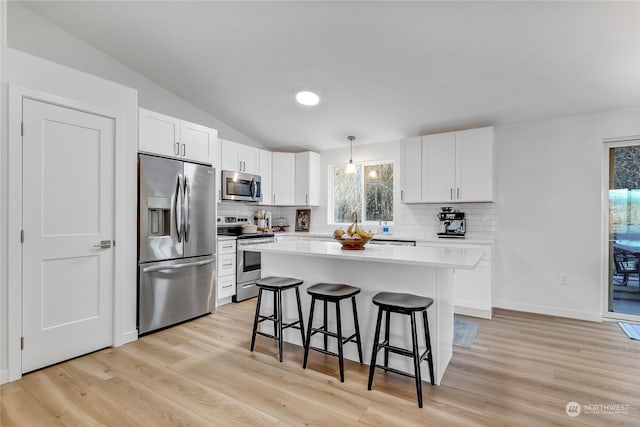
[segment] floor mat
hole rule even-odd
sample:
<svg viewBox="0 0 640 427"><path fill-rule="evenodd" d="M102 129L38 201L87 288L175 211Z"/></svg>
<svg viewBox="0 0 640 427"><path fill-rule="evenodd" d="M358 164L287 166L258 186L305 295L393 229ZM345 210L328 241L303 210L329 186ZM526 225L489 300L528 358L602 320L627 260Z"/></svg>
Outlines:
<svg viewBox="0 0 640 427"><path fill-rule="evenodd" d="M625 322L618 322L618 324L626 334L629 338L636 340L640 340L640 325L627 323Z"/></svg>
<svg viewBox="0 0 640 427"><path fill-rule="evenodd" d="M471 348L474 340L478 331L479 323L470 321L458 320L454 320L454 332L453 345L458 347Z"/></svg>

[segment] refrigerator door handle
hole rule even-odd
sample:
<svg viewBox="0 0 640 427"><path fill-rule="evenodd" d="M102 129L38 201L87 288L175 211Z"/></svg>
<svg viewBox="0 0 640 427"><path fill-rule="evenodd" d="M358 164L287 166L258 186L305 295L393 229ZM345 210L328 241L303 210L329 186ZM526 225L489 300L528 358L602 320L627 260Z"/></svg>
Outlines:
<svg viewBox="0 0 640 427"><path fill-rule="evenodd" d="M182 189L181 182L181 175L178 174L176 180L174 211L175 223L177 235L177 239L180 244L182 241L182 221L183 223L182 213L183 209L182 204L182 197L181 193Z"/></svg>
<svg viewBox="0 0 640 427"><path fill-rule="evenodd" d="M189 185L187 175L184 178L183 195L184 193L184 238L185 242L189 242L191 224L190 223L191 198L191 193Z"/></svg>
<svg viewBox="0 0 640 427"><path fill-rule="evenodd" d="M213 257L212 259L200 261L181 264L162 266L164 265L155 266L151 267L147 267L142 270L144 273L153 272L161 270L175 270L185 268L210 264L214 262Z"/></svg>

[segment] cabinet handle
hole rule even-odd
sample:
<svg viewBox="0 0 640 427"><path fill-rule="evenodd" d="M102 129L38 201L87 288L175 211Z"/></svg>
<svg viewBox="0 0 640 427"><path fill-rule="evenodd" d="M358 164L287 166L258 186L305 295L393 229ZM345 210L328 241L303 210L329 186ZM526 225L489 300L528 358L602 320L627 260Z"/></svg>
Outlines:
<svg viewBox="0 0 640 427"><path fill-rule="evenodd" d="M457 187L457 197L456 197L458 201L460 198L460 189L461 188Z"/></svg>
<svg viewBox="0 0 640 427"><path fill-rule="evenodd" d="M241 171L242 171L242 161L239 161L239 166L238 170Z"/></svg>
<svg viewBox="0 0 640 427"><path fill-rule="evenodd" d="M401 201L404 201L404 192L405 191L401 190Z"/></svg>
<svg viewBox="0 0 640 427"><path fill-rule="evenodd" d="M179 155L180 153L180 146L179 142L175 142L174 147L174 153L175 155Z"/></svg>
<svg viewBox="0 0 640 427"><path fill-rule="evenodd" d="M309 204L309 196L307 193L305 196L305 203L308 204Z"/></svg>
<svg viewBox="0 0 640 427"><path fill-rule="evenodd" d="M186 156L186 144L183 143L182 146L182 156Z"/></svg>
<svg viewBox="0 0 640 427"><path fill-rule="evenodd" d="M224 267L228 267L232 265L232 262L227 262L229 263L223 263L222 266Z"/></svg>
<svg viewBox="0 0 640 427"><path fill-rule="evenodd" d="M246 172L246 162L243 162L243 172Z"/></svg>
<svg viewBox="0 0 640 427"><path fill-rule="evenodd" d="M230 284L226 286L222 286L223 289L232 287L232 284Z"/></svg>
<svg viewBox="0 0 640 427"><path fill-rule="evenodd" d="M276 200L276 196L274 193L273 198L273 202L275 205Z"/></svg>
<svg viewBox="0 0 640 427"><path fill-rule="evenodd" d="M450 200L453 200L453 188L450 188Z"/></svg>

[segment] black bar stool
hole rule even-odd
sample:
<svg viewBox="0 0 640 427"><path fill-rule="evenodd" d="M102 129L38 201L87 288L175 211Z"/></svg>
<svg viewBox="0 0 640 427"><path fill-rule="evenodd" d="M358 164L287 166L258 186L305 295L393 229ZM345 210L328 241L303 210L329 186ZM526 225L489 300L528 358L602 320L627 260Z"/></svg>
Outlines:
<svg viewBox="0 0 640 427"><path fill-rule="evenodd" d="M373 297L372 302L379 307L378 312L368 383L368 390L372 389L375 367L398 374L415 378L418 402L419 407L422 408L422 386L420 368L420 363L426 358L428 362L431 384L435 385L434 376L433 361L428 322L427 310L433 303L433 299L410 294L385 292L380 292ZM390 313L396 313L409 315L411 320L412 344L412 350L405 349L390 345ZM389 352L412 357L414 364L414 375L392 368L388 367ZM421 355L419 354L415 314L422 312L426 345L426 351ZM385 334L384 341L379 342L382 316L385 312ZM384 349L384 365L376 365L377 354L380 349Z"/></svg>
<svg viewBox="0 0 640 427"><path fill-rule="evenodd" d="M303 322L303 318L298 287L304 282L295 278L271 276L256 281L256 285L259 289L253 328L251 347L251 351L253 351L257 334L277 340L279 345L279 361L283 362L283 338L282 334L284 329L292 327L300 330L303 346L305 342L305 335ZM282 291L286 290L291 288L295 288L298 314L298 320L290 323L283 323L282 302ZM271 291L274 295L273 315L261 315L260 313L263 291ZM267 320L273 322L274 328L274 334L268 334L258 330L258 324Z"/></svg>
<svg viewBox="0 0 640 427"><path fill-rule="evenodd" d="M312 296L309 321L305 346L303 368L306 369L310 349L326 354L339 357L340 382L344 382L344 370L343 345L349 342L355 342L357 346L360 363L363 363L360 334L355 297L362 289L344 284L319 283L308 288L307 293ZM340 305L340 301L347 298L351 298L355 330L354 334L348 337L343 339L342 331ZM327 302L331 302L335 303L336 311L337 329L336 333L328 331L327 314ZM324 302L324 309L323 326L320 328L313 328L313 319L316 299ZM310 338L317 333L324 334L324 348L312 347L310 344ZM336 338L338 346L338 354L331 352L327 350L328 338L330 336Z"/></svg>

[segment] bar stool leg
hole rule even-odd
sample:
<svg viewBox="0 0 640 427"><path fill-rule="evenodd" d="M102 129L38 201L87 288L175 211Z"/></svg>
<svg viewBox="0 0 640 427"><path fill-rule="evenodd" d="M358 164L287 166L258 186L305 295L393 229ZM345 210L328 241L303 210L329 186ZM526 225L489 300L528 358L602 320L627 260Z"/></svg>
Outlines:
<svg viewBox="0 0 640 427"><path fill-rule="evenodd" d="M337 339L339 360L340 382L344 382L344 369L343 346L343 340L341 320L340 302L339 300L335 302L336 309L337 331Z"/></svg>
<svg viewBox="0 0 640 427"><path fill-rule="evenodd" d="M278 331L279 357L279 361L283 363L283 327L282 329L283 324L282 313L283 315L282 308L282 295L280 290L276 291L277 298L278 314L277 321Z"/></svg>
<svg viewBox="0 0 640 427"><path fill-rule="evenodd" d="M380 329L382 318L382 309L378 307L378 312L375 332L374 335L372 356L370 366L368 382L368 390L372 390L372 386L377 356L379 339L380 333Z"/></svg>
<svg viewBox="0 0 640 427"><path fill-rule="evenodd" d="M416 323L414 314L413 312L409 314L411 318L411 324L413 351L413 357L415 376L415 380L417 393L418 403L419 407L422 408L422 385L420 367L420 357L418 349L417 333L416 328Z"/></svg>
<svg viewBox="0 0 640 427"><path fill-rule="evenodd" d="M254 347L256 339L258 324L261 305L262 293L263 289L259 287L259 290L254 320L252 338L250 350L252 352L254 351Z"/></svg>
<svg viewBox="0 0 640 427"><path fill-rule="evenodd" d="M299 290L297 286L295 289L297 304L299 322L301 337L303 348L305 345L305 334L301 304Z"/></svg>
<svg viewBox="0 0 640 427"><path fill-rule="evenodd" d="M361 341L359 329L359 325L357 311L355 295L351 297L353 313L354 317L354 322L357 344L358 354L360 363L362 364L363 362L362 349L361 345Z"/></svg>
<svg viewBox="0 0 640 427"><path fill-rule="evenodd" d="M390 343L389 341L390 339L390 311L386 311L385 324L385 338L384 338L387 345L391 344ZM384 350L384 365L387 369L388 367L389 355L389 351L387 347Z"/></svg>
<svg viewBox="0 0 640 427"><path fill-rule="evenodd" d="M312 296L308 326L306 339L304 345L305 350L304 352L303 369L306 369L307 365L309 351L311 334L312 333L313 321L314 311L316 299L315 296Z"/></svg>
<svg viewBox="0 0 640 427"><path fill-rule="evenodd" d="M325 332L329 331L328 330L328 323L327 319L328 317L327 300L323 300L324 306L324 314L323 327ZM328 336L325 334L323 334L324 344L324 350L326 351L328 348Z"/></svg>
<svg viewBox="0 0 640 427"><path fill-rule="evenodd" d="M429 352L427 360L430 373L430 380L432 385L435 385L434 377L433 358L430 336L428 320L427 311L423 311L423 319L425 335L426 342L427 348Z"/></svg>

